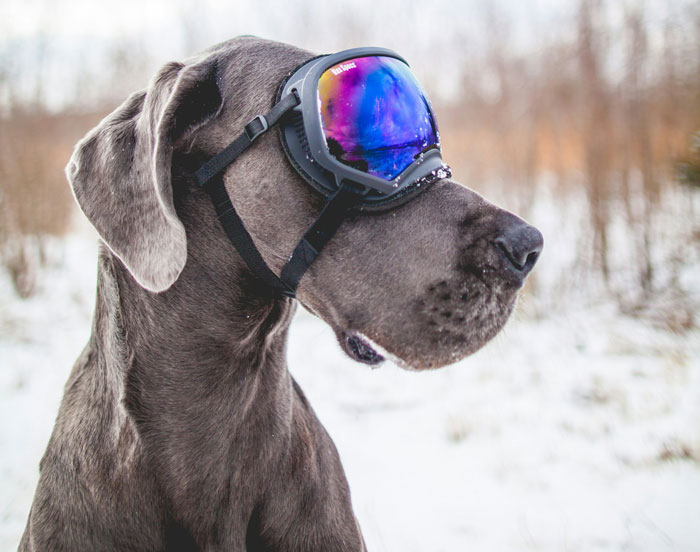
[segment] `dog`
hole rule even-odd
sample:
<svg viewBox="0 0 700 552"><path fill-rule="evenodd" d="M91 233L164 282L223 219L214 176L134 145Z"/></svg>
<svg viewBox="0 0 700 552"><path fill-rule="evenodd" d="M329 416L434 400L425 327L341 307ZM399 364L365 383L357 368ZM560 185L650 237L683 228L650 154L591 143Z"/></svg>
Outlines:
<svg viewBox="0 0 700 552"><path fill-rule="evenodd" d="M132 95L78 144L66 172L79 206L100 235L96 304L91 337L69 377L54 429L40 465L40 478L19 550L24 551L361 551L367 549L352 509L348 484L332 441L285 365L287 331L296 307L295 299L272 297L230 244L206 193L192 185L194 170L230 142L248 120L269 108L282 77L313 54L291 46L253 37L240 37L218 45L185 62L165 64L146 89ZM453 180L445 178L402 206L387 212L351 214L300 282L297 300L331 326L349 356L371 364L388 355L407 368L423 370L450 364L479 349L503 327L512 310L518 292L542 249L542 236L536 229ZM265 262L278 274L289 253L323 206L323 198L301 179L285 158L278 135L270 131L224 173L226 188Z"/></svg>

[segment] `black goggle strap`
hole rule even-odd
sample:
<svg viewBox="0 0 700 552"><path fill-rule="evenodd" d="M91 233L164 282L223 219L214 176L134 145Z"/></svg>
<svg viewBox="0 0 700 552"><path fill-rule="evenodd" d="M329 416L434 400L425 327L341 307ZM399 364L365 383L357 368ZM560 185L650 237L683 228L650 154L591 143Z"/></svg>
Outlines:
<svg viewBox="0 0 700 552"><path fill-rule="evenodd" d="M263 282L267 286L273 289L281 295L291 297L295 297L295 289L285 285L267 265L260 254L233 205L226 190L223 179L217 175L205 188L210 196L215 208L218 218L230 240L248 266Z"/></svg>
<svg viewBox="0 0 700 552"><path fill-rule="evenodd" d="M266 115L259 115L246 125L245 131L228 146L197 170L195 174L198 184L206 190L211 198L220 221L229 238L250 269L269 287L281 296L295 298L297 285L308 268L341 225L347 211L357 200L357 195L347 185L343 185L332 195L311 227L304 235L284 266L280 278L269 268L263 259L230 200L220 173L249 147L255 139L279 121L284 114L299 103L299 97L292 93L282 98Z"/></svg>
<svg viewBox="0 0 700 552"><path fill-rule="evenodd" d="M276 124L290 110L300 103L300 98L295 90L279 100L267 114L255 116L244 128L244 132L223 150L212 158L195 172L195 176L200 186L204 186L204 184L222 171L247 149L260 135Z"/></svg>
<svg viewBox="0 0 700 552"><path fill-rule="evenodd" d="M344 183L329 199L323 209L312 225L299 242L283 268L280 276L283 283L295 290L304 273L316 258L341 225L348 211L357 201L359 196Z"/></svg>

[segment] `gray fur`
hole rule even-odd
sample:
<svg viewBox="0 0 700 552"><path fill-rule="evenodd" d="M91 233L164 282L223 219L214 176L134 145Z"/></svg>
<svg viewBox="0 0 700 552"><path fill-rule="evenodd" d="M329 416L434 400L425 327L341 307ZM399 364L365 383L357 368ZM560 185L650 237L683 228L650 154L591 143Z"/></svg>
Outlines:
<svg viewBox="0 0 700 552"><path fill-rule="evenodd" d="M20 551L54 550L360 551L366 548L351 507L349 490L336 449L288 371L285 360L287 330L296 305L292 299L272 299L240 259L217 220L209 198L193 186L192 170L227 145L253 116L269 109L283 75L312 54L283 44L245 37L221 44L182 64L168 64L145 91L133 95L79 144L67 170L77 201L104 241L99 253L97 299L91 338L68 380L52 437L41 463L40 479ZM494 241L508 227L524 223L457 183L444 180L404 206L390 212L350 217L300 282L298 300L332 326L341 342L354 331L369 337L410 368L433 368L455 361L479 348L504 325L525 275L515 275ZM323 201L294 171L284 157L277 134L270 131L227 170L225 180L230 195L266 262L278 273L292 249L321 208Z"/></svg>

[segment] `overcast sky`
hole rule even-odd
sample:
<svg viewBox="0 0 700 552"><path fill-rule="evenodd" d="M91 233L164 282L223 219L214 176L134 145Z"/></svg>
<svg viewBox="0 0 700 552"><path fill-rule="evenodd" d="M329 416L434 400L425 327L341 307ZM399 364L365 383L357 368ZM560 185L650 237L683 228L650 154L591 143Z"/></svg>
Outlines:
<svg viewBox="0 0 700 552"><path fill-rule="evenodd" d="M89 39L102 40L137 36L149 43L149 49L168 48L185 40L210 44L240 34L256 34L326 52L353 35L392 46L420 46L439 36L446 37L456 33L477 35L482 16L494 3L483 0L382 1L378 0L347 0L341 3L315 0L148 0L122 0L118 2L104 2L84 0L4 0L0 5L0 28L2 40L20 37L33 37L42 32L58 39ZM544 20L561 23L562 16L571 10L574 3L551 0L499 0L495 5L512 20L512 39L525 40L532 29Z"/></svg>
<svg viewBox="0 0 700 552"><path fill-rule="evenodd" d="M59 104L78 87L76 73L82 72L83 80L92 81L87 75L96 71L109 71L109 60L117 43L122 46L124 60L148 75L164 62L182 58L215 43L240 34L252 34L295 44L315 52L329 52L362 45L384 46L398 51L409 61L420 78L440 82L438 86L425 86L449 97L456 85L452 77L455 60L462 62L496 40L500 45L523 52L575 32L574 15L580 0L393 0L346 0L338 3L325 0L122 0L118 1L74 0L3 0L0 4L0 61L13 78L27 80L22 86L31 87L38 77L45 80L44 91L49 103ZM621 18L626 6L645 5L648 19L661 21L693 4L690 0L608 0L606 17L613 23ZM146 84L140 81L124 85L137 88ZM493 20L500 33L493 37ZM490 16L492 21L491 29L485 24Z"/></svg>

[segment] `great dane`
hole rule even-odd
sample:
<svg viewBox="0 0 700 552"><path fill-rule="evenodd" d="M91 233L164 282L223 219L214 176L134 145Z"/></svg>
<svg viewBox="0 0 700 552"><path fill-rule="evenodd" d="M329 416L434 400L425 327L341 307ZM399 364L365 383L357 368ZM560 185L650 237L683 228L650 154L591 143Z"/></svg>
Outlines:
<svg viewBox="0 0 700 552"><path fill-rule="evenodd" d="M351 505L349 489L336 448L285 365L286 339L297 300L270 296L231 245L206 194L193 185L193 170L228 144L250 118L269 109L282 77L313 54L291 46L252 37L240 37L218 45L185 62L165 64L146 89L132 95L78 144L66 171L77 202L100 236L96 306L91 337L70 375L51 438L41 462L40 477L20 551L362 551L366 548ZM542 247L541 234L516 216L497 207L463 185L445 178L411 201L388 212L351 214L299 283L298 301L332 327L342 348L354 359L374 363L388 355L405 367L422 370L450 364L479 349L504 326L520 290ZM278 273L296 243L323 206L323 199L289 166L276 133L270 131L224 172L225 187L266 264Z"/></svg>

